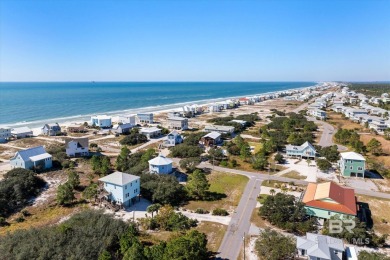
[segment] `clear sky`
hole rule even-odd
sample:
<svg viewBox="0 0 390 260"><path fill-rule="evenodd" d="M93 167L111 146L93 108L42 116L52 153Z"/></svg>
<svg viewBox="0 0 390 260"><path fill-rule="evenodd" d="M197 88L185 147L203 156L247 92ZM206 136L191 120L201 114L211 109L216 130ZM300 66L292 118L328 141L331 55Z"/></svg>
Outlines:
<svg viewBox="0 0 390 260"><path fill-rule="evenodd" d="M160 1L48 0L0 0L0 81L215 81L316 81L335 80L358 81L390 81L390 0L357 0L259 1L224 1L220 0L206 1Z"/></svg>

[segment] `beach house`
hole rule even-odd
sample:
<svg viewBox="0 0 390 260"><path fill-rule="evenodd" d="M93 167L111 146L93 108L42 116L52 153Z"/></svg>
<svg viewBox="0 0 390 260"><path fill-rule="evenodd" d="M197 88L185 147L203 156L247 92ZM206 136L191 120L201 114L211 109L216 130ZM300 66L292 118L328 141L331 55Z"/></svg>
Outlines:
<svg viewBox="0 0 390 260"><path fill-rule="evenodd" d="M37 146L39 147L28 148L30 149L21 150L15 153L14 157L10 159L10 164L12 168L18 168L31 169L35 168L44 169L48 169L52 167L52 156L46 152L43 146Z"/></svg>
<svg viewBox="0 0 390 260"><path fill-rule="evenodd" d="M130 131L134 126L134 125L130 123L125 123L127 124L118 124L113 126L111 131L114 133L119 134L126 134L130 133Z"/></svg>
<svg viewBox="0 0 390 260"><path fill-rule="evenodd" d="M296 246L299 258L299 260L303 258L313 260L340 260L344 259L343 257L343 253L345 250L343 241L340 239L328 236L318 234L310 233L306 233L306 237L297 237L296 242Z"/></svg>
<svg viewBox="0 0 390 260"><path fill-rule="evenodd" d="M120 115L116 117L113 118L112 121L117 123L120 124L127 124L136 125L136 116L135 114L131 114L129 115Z"/></svg>
<svg viewBox="0 0 390 260"><path fill-rule="evenodd" d="M15 128L11 129L11 135L15 138L19 139L20 138L24 138L33 136L33 134L32 130L28 127L18 127L20 128Z"/></svg>
<svg viewBox="0 0 390 260"><path fill-rule="evenodd" d="M211 132L201 138L200 143L201 145L211 147L209 146L214 146L222 143L221 136L221 134L217 132Z"/></svg>
<svg viewBox="0 0 390 260"><path fill-rule="evenodd" d="M111 119L111 117L106 115L96 115L91 117L91 121L90 124L93 126L97 126L101 128L111 128L112 124Z"/></svg>
<svg viewBox="0 0 390 260"><path fill-rule="evenodd" d="M171 131L166 137L166 138L163 143L163 146L168 147L172 147L183 142L183 137L176 131Z"/></svg>
<svg viewBox="0 0 390 260"><path fill-rule="evenodd" d="M327 182L323 183L309 183L303 196L302 201L305 205L307 215L313 216L318 218L327 219L333 216L338 215L342 218L351 216L353 217L357 215L357 207L355 194L353 189L340 186L333 182Z"/></svg>
<svg viewBox="0 0 390 260"><path fill-rule="evenodd" d="M140 193L140 178L141 177L117 171L104 177L98 180L103 183L103 188L107 194L107 197L109 201L121 204L126 207L126 206L130 206L134 204L139 197Z"/></svg>
<svg viewBox="0 0 390 260"><path fill-rule="evenodd" d="M53 123L49 124L45 124L41 129L41 133L42 135L53 136L59 135L61 132L61 128L58 123Z"/></svg>
<svg viewBox="0 0 390 260"><path fill-rule="evenodd" d="M316 151L313 145L306 141L305 143L300 146L291 145L287 145L286 148L286 152L287 156L291 157L308 158L313 158L313 160L316 156Z"/></svg>
<svg viewBox="0 0 390 260"><path fill-rule="evenodd" d="M232 126L214 125L206 125L204 131L209 132L217 132L223 134L230 134L234 133L234 127Z"/></svg>
<svg viewBox="0 0 390 260"><path fill-rule="evenodd" d="M71 124L66 127L66 129L67 131L73 133L82 133L86 131L85 126L83 125L75 124Z"/></svg>
<svg viewBox="0 0 390 260"><path fill-rule="evenodd" d="M365 159L362 155L355 152L345 152L340 154L339 167L341 175L345 177L363 177L364 179L365 169Z"/></svg>
<svg viewBox="0 0 390 260"><path fill-rule="evenodd" d="M168 128L172 129L181 130L187 130L188 128L188 120L187 118L179 117L169 117L167 120Z"/></svg>
<svg viewBox="0 0 390 260"><path fill-rule="evenodd" d="M65 145L66 153L69 157L88 156L89 154L89 142L88 138L67 138L65 141Z"/></svg>
<svg viewBox="0 0 390 260"><path fill-rule="evenodd" d="M9 128L0 128L0 143L3 143L7 141L11 136L11 129Z"/></svg>
<svg viewBox="0 0 390 260"><path fill-rule="evenodd" d="M158 155L158 156L148 161L149 165L149 171L150 173L163 174L168 174L172 173L172 160L161 155Z"/></svg>
<svg viewBox="0 0 390 260"><path fill-rule="evenodd" d="M136 123L139 124L150 124L154 122L154 118L153 113L138 113L136 116Z"/></svg>
<svg viewBox="0 0 390 260"><path fill-rule="evenodd" d="M326 112L320 109L310 109L309 111L308 109L308 114L316 118L318 118L322 120L325 120L326 118Z"/></svg>
<svg viewBox="0 0 390 260"><path fill-rule="evenodd" d="M142 127L141 129L140 127L139 133L144 135L149 139L159 137L161 134L161 129L157 127Z"/></svg>

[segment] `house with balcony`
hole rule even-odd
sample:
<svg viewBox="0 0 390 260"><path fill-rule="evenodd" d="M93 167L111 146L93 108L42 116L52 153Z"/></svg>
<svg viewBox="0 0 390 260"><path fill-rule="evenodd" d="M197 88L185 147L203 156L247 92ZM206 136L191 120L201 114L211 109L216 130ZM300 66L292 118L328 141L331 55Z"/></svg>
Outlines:
<svg viewBox="0 0 390 260"><path fill-rule="evenodd" d="M208 147L210 147L218 145L222 143L221 134L217 132L211 132L201 138L200 143L202 145Z"/></svg>
<svg viewBox="0 0 390 260"><path fill-rule="evenodd" d="M41 133L42 135L51 136L55 136L61 134L61 128L58 123L53 123L49 124L45 124L41 129Z"/></svg>
<svg viewBox="0 0 390 260"><path fill-rule="evenodd" d="M172 165L173 161L172 160L161 155L158 155L158 156L148 161L149 165L149 171L150 173L163 174L168 174L172 173Z"/></svg>
<svg viewBox="0 0 390 260"><path fill-rule="evenodd" d="M163 143L163 146L168 147L172 147L183 142L183 137L176 131L171 131L166 137L166 138Z"/></svg>
<svg viewBox="0 0 390 260"><path fill-rule="evenodd" d="M10 164L12 168L35 169L33 168L42 169L48 169L52 167L52 157L50 154L46 152L43 146L37 146L39 147L28 148L30 149L21 150L15 153L14 157L10 159Z"/></svg>
<svg viewBox="0 0 390 260"><path fill-rule="evenodd" d="M97 126L101 128L111 128L112 124L112 121L110 116L104 115L96 115L91 117L91 122L89 123L93 126Z"/></svg>
<svg viewBox="0 0 390 260"><path fill-rule="evenodd" d="M161 136L161 129L157 127L142 127L141 129L140 127L139 133L144 135L149 139L156 138L160 136Z"/></svg>
<svg viewBox="0 0 390 260"><path fill-rule="evenodd" d="M176 117L169 117L167 120L168 127L169 129L182 130L187 130L188 128L188 119L186 118L180 117L174 116Z"/></svg>
<svg viewBox="0 0 390 260"><path fill-rule="evenodd" d="M340 174L345 177L363 177L364 179L365 170L366 162L365 164L365 159L362 155L355 152L343 152L345 153L340 153L340 157L339 164Z"/></svg>
<svg viewBox="0 0 390 260"><path fill-rule="evenodd" d="M357 206L355 194L353 189L340 186L333 182L327 182L323 183L309 183L306 189L302 198L302 201L305 205L306 215L313 216L318 218L327 219L331 218L333 216L337 215L343 218L355 217L357 214Z"/></svg>
<svg viewBox="0 0 390 260"><path fill-rule="evenodd" d="M138 113L136 116L136 123L139 124L152 124L154 122L154 118L153 113Z"/></svg>
<svg viewBox="0 0 390 260"><path fill-rule="evenodd" d="M316 156L316 150L313 145L312 146L309 142L305 142L305 143L299 146L291 145L287 145L286 148L286 155L290 157L306 158L310 158L314 159Z"/></svg>
<svg viewBox="0 0 390 260"><path fill-rule="evenodd" d="M107 195L106 196L109 201L122 205L126 207L133 205L139 197L140 193L140 178L141 177L117 171L104 177L98 180L103 184L103 188Z"/></svg>
<svg viewBox="0 0 390 260"><path fill-rule="evenodd" d="M70 157L89 156L89 142L88 138L68 138L65 140L65 144L66 154Z"/></svg>

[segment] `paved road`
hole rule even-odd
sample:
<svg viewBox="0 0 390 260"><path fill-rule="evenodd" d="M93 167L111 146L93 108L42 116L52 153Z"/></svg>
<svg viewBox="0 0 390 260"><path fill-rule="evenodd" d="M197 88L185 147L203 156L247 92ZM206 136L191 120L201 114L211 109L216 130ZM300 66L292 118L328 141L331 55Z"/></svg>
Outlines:
<svg viewBox="0 0 390 260"><path fill-rule="evenodd" d="M244 235L249 233L250 227L250 219L253 211L257 203L257 197L259 194L262 181L254 177L251 177L245 189L238 206L234 214L233 214L227 230L220 246L219 251L220 252L217 256L217 259L235 259L239 256L240 250L243 244Z"/></svg>
<svg viewBox="0 0 390 260"><path fill-rule="evenodd" d="M323 147L326 147L331 146L336 144L333 141L333 137L335 133L335 130L333 126L323 121L317 120L316 119L311 117L307 117L309 121L310 120L313 121L317 124L319 124L322 126L323 130L320 140L318 144ZM338 146L338 150L341 151L346 151L347 149L347 147L337 144L336 145Z"/></svg>

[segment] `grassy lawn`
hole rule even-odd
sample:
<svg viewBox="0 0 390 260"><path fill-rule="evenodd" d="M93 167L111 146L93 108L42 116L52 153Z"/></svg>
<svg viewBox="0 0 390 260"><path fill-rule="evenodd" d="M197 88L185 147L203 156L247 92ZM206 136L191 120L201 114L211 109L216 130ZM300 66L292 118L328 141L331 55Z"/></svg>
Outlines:
<svg viewBox="0 0 390 260"><path fill-rule="evenodd" d="M371 211L371 216L373 220L373 228L377 233L384 234L390 234L390 200L361 195L357 195L357 199L359 202L368 203L370 211Z"/></svg>
<svg viewBox="0 0 390 260"><path fill-rule="evenodd" d="M197 227L195 229L202 233L206 234L207 236L208 241L207 246L208 250L212 252L217 252L227 229L227 226L222 224L213 222L204 221L199 223Z"/></svg>
<svg viewBox="0 0 390 260"><path fill-rule="evenodd" d="M227 210L233 210L238 204L244 189L249 179L245 176L226 173L214 172L206 176L210 184L210 191L212 195L217 200L205 201L190 201L184 208L194 211L198 208L202 208L207 210L211 212L214 208L223 208Z"/></svg>
<svg viewBox="0 0 390 260"><path fill-rule="evenodd" d="M259 208L255 208L252 213L250 221L255 225L258 227L263 228L270 227L271 225L265 220L261 218L258 214L258 212Z"/></svg>
<svg viewBox="0 0 390 260"><path fill-rule="evenodd" d="M26 219L22 222L18 223L15 220L7 222L11 225L0 228L0 235L4 235L8 232L12 232L19 229L29 229L35 227L39 227L51 225L58 223L61 219L74 213L81 210L81 207L67 207L56 206L50 207L44 209L33 211L28 210L31 214L30 216L24 217ZM22 215L18 213L15 215L19 216Z"/></svg>
<svg viewBox="0 0 390 260"><path fill-rule="evenodd" d="M257 199L261 204L263 204L267 197L271 195L265 194L260 194Z"/></svg>
<svg viewBox="0 0 390 260"><path fill-rule="evenodd" d="M252 147L254 147L253 153L255 153L259 152L262 147L262 144L258 142L248 142L248 144Z"/></svg>
<svg viewBox="0 0 390 260"><path fill-rule="evenodd" d="M291 171L282 175L281 176L283 177L296 179L301 180L306 179L306 176L303 176L298 173L300 172L295 171Z"/></svg>
<svg viewBox="0 0 390 260"><path fill-rule="evenodd" d="M364 128L363 126L348 119L341 117L343 116L339 113L328 111L327 113L329 120L328 118L327 122L335 126L337 127L335 128L350 129L357 129L361 130Z"/></svg>

